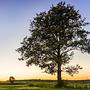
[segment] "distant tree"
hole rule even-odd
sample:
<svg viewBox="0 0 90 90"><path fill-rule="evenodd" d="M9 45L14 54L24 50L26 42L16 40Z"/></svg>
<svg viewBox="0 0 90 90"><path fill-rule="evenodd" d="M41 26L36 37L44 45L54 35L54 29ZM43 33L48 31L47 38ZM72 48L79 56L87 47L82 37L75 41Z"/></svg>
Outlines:
<svg viewBox="0 0 90 90"><path fill-rule="evenodd" d="M10 83L14 83L15 79L13 76L10 76L9 79Z"/></svg>
<svg viewBox="0 0 90 90"><path fill-rule="evenodd" d="M61 2L56 5L57 6L52 6L49 11L45 12L42 12L38 14L36 14L36 16L32 22L31 21L30 27L31 25L30 31L31 35L27 37L26 36L21 44L22 46L16 50L21 54L21 58L18 59L21 60L26 60L27 66L34 64L40 67L42 68L40 69L45 69L45 72L50 73L52 74L57 72L57 74L58 84L61 85L62 78L61 77L61 73L62 71L66 71L68 73L72 76L74 75L72 74L77 74L79 69L83 69L78 65L74 66L62 67L69 63L72 58L73 54L74 54L74 50L78 50L82 52L83 53L90 53L90 39L87 38L87 35L90 33L84 29L84 25L85 27L88 23L85 22L85 17L83 20L78 10L75 10L74 7L69 4L65 4L65 2Z"/></svg>

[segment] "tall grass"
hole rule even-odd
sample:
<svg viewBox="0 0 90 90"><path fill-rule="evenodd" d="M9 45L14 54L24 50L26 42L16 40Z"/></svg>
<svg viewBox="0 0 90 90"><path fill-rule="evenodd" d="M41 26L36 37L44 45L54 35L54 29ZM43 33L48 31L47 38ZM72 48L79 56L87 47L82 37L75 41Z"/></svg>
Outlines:
<svg viewBox="0 0 90 90"><path fill-rule="evenodd" d="M47 81L49 82L45 81L29 81L25 80L27 81L16 81L12 84L8 82L1 82L0 85L0 90L90 90L90 82L65 82L65 86L60 88L61 87L57 88L59 87L55 87L56 83L57 82L51 82Z"/></svg>

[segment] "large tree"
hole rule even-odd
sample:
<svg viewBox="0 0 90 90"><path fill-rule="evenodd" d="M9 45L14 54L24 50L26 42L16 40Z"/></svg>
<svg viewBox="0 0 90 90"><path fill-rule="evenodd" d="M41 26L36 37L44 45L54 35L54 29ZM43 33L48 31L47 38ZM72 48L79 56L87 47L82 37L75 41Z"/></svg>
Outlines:
<svg viewBox="0 0 90 90"><path fill-rule="evenodd" d="M54 5L46 12L42 12L38 14L36 14L36 16L32 22L31 21L30 28L30 36L24 38L23 42L21 44L22 46L16 50L21 54L20 60L26 60L27 66L34 64L40 67L42 68L40 69L45 69L45 72L53 74L52 73L58 72L57 73L58 84L59 83L60 83L62 79L61 78L61 72L64 71L65 71L71 75L72 75L78 72L78 69L82 69L81 68L79 65L68 67L61 68L69 62L73 55L74 54L74 50L78 50L82 52L83 53L90 53L90 41L87 37L89 33L89 32L84 29L84 25L85 27L88 23L85 22L85 18L82 18L78 10L75 10L74 7L69 4L65 4L65 2L61 2L54 6Z"/></svg>

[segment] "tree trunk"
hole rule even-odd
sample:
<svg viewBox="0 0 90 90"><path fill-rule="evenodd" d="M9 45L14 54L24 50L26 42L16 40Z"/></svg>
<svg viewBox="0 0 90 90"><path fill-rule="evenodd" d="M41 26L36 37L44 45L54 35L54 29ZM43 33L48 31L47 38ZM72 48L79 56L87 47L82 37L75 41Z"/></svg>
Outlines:
<svg viewBox="0 0 90 90"><path fill-rule="evenodd" d="M62 73L61 68L61 64L59 62L58 66L57 77L57 82L58 86L62 86L63 83L62 82L61 71Z"/></svg>

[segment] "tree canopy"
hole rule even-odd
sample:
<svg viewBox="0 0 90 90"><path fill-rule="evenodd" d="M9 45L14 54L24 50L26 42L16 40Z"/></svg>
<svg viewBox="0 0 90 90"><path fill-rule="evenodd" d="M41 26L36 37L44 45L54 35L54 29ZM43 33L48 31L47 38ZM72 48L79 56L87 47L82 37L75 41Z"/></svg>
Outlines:
<svg viewBox="0 0 90 90"><path fill-rule="evenodd" d="M24 38L22 43L21 44L22 46L16 50L21 54L21 58L20 56L19 60L26 60L27 66L34 64L40 67L42 68L40 69L45 69L45 72L52 73L58 72L58 80L62 79L61 78L61 73L63 70L72 75L78 72L79 71L77 70L82 68L78 65L69 67L65 67L64 69L61 67L69 63L72 58L73 54L74 54L74 50L78 50L82 52L83 53L90 53L90 39L87 38L89 32L84 29L84 26L88 25L90 23L85 22L85 18L82 18L81 13L80 15L79 10L75 10L74 6L69 5L71 4L66 4L65 2L61 2L54 6L54 5L46 12L42 12L38 14L36 14L36 16L33 20L30 25L30 30L31 35Z"/></svg>

